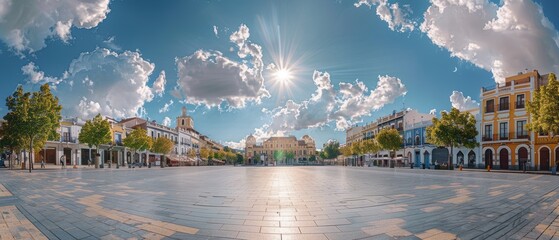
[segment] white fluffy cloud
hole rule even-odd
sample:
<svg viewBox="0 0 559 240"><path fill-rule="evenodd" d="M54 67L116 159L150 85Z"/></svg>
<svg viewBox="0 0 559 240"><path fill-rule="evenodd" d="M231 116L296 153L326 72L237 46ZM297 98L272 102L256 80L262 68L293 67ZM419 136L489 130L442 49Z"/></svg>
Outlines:
<svg viewBox="0 0 559 240"><path fill-rule="evenodd" d="M360 0L354 4L357 8L358 7L365 5L371 8L376 6L376 13L379 18L387 23L389 28L394 31L404 32L407 31L414 31L416 23L408 18L409 13L411 13L411 10L407 4L402 7L400 7L398 3L389 4L387 0Z"/></svg>
<svg viewBox="0 0 559 240"><path fill-rule="evenodd" d="M29 63L21 68L22 72L26 77L27 75L27 82L33 84L53 83L56 84L60 81L58 78L47 76L45 76L44 72L39 70L39 68L32 62Z"/></svg>
<svg viewBox="0 0 559 240"><path fill-rule="evenodd" d="M462 92L457 91L453 91L452 95L450 97L450 101L452 105L452 107L456 108L461 111L474 109L479 107L479 103L478 103L469 96L465 97Z"/></svg>
<svg viewBox="0 0 559 240"><path fill-rule="evenodd" d="M57 37L66 43L71 37L71 27L90 29L95 27L104 20L109 12L109 0L59 0L55 1L41 0L30 0L26 1L16 0L0 0L0 39L9 47L18 52L23 52L25 51L34 52L46 47L45 40L51 37Z"/></svg>
<svg viewBox="0 0 559 240"><path fill-rule="evenodd" d="M164 90L165 92L166 76L165 71L161 71L158 77L154 83L153 85L153 89L154 93L158 95L159 97L163 96Z"/></svg>
<svg viewBox="0 0 559 240"><path fill-rule="evenodd" d="M160 110L159 108L159 113L169 112L168 111L170 110L170 106L174 103L173 100L168 101L170 102L164 104L164 105Z"/></svg>
<svg viewBox="0 0 559 240"><path fill-rule="evenodd" d="M343 130L352 125L353 122L360 121L363 116L370 115L372 111L378 110L386 104L393 102L396 98L405 94L406 90L400 79L388 76L379 76L376 88L370 91L363 82L357 81L353 84L349 83L339 83L339 90L335 90L331 82L329 74L315 71L313 75L313 79L317 89L310 99L297 103L289 99L285 106L268 111L272 117L272 121L269 127L270 132L275 132L280 131L285 132L309 128L314 128L323 126L334 120L336 124L336 130Z"/></svg>
<svg viewBox="0 0 559 240"><path fill-rule="evenodd" d="M431 109L429 112L430 115L436 115L437 110L435 109Z"/></svg>
<svg viewBox="0 0 559 240"><path fill-rule="evenodd" d="M230 41L236 44L238 49L237 54L241 61L239 62L226 57L220 51L212 51L198 50L192 55L176 59L178 71L177 90L173 94L174 96L183 95L188 103L207 106L208 108L215 107L221 108L222 103L231 108L244 108L248 102L260 103L262 99L271 96L265 88L263 84L264 80L262 73L264 66L262 59L262 51L260 46L249 41L249 28L243 24L239 29L230 36Z"/></svg>
<svg viewBox="0 0 559 240"><path fill-rule="evenodd" d="M163 125L169 127L171 126L171 119L168 117L164 117L162 124Z"/></svg>
<svg viewBox="0 0 559 240"><path fill-rule="evenodd" d="M154 96L151 89L146 85L156 65L143 59L139 52L126 51L120 54L104 48L99 48L93 51L81 53L79 57L71 62L70 67L64 75L62 82L57 87L58 95L64 107L63 113L72 116L79 116L85 118L90 118L98 113L119 118L137 115L139 110L143 107L144 103L152 100Z"/></svg>
<svg viewBox="0 0 559 240"><path fill-rule="evenodd" d="M481 68L491 71L496 82L503 82L505 77L513 75L526 69L530 70L537 69L543 72L551 72L559 68L559 34L551 22L544 16L541 6L530 0L519 1L515 0L503 0L502 4L498 5L486 0L468 1L446 0L432 0L431 5L424 14L424 21L419 28L437 45L448 50L451 55L470 62Z"/></svg>

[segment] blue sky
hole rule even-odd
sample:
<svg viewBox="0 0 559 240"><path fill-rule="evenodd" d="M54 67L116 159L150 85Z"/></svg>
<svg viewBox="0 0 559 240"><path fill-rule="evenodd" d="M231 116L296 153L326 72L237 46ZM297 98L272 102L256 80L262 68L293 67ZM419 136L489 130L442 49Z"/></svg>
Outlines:
<svg viewBox="0 0 559 240"><path fill-rule="evenodd" d="M46 4L44 0L34 0L27 4L13 0L0 1L0 97L5 98L21 83L29 90L37 90L40 83L49 82L64 105L63 115L89 117L99 112L117 117L140 115L173 126L182 106L186 106L194 119L196 129L216 140L234 145L251 133L261 137L280 134L309 135L316 139L318 148L330 138L345 142L345 127L370 121L396 110L412 108L422 112L448 109L452 106L465 109L475 107L481 87L495 84L505 77L527 69L538 69L542 72L557 71L559 64L559 38L557 32L559 2L551 0L482 2L460 5L440 0L441 5L427 1L396 1L362 0L360 7L358 0L210 1L153 1L95 0L88 4L67 0ZM0 114L4 115L8 109L2 104Z"/></svg>

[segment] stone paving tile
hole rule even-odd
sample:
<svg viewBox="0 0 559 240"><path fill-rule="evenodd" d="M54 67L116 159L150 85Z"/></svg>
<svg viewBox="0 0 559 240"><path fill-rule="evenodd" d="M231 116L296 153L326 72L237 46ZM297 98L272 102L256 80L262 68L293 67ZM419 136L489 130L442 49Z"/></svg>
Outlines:
<svg viewBox="0 0 559 240"><path fill-rule="evenodd" d="M43 234L14 206L5 206L0 208L0 239L47 239L44 234Z"/></svg>
<svg viewBox="0 0 559 240"><path fill-rule="evenodd" d="M33 177L20 171L2 171L1 186L13 196L0 197L0 206L7 204L19 206L23 216L45 236L51 239L62 238L121 239L132 238L167 239L215 239L219 238L260 239L381 239L455 238L466 239L553 239L559 230L559 179L555 176L539 176L519 174L398 169L335 167L274 167L264 168L242 167L197 167L191 168L95 170L52 170L33 173Z"/></svg>

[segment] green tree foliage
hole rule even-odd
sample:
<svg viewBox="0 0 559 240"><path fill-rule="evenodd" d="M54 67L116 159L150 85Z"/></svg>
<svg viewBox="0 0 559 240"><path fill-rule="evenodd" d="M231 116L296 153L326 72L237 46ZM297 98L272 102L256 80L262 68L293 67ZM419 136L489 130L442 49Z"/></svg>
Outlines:
<svg viewBox="0 0 559 240"><path fill-rule="evenodd" d="M527 109L531 117L531 121L528 125L528 127L531 131L538 132L542 132L552 134L552 136L559 134L559 84L554 73L550 73L548 79L548 84L540 87L539 89L534 92L533 100L527 103Z"/></svg>
<svg viewBox="0 0 559 240"><path fill-rule="evenodd" d="M244 162L244 158L242 154L237 153L236 155L237 159L236 162L237 160L237 164L243 164Z"/></svg>
<svg viewBox="0 0 559 240"><path fill-rule="evenodd" d="M275 150L273 153L274 160L277 161L283 159L285 156L285 152L280 150Z"/></svg>
<svg viewBox="0 0 559 240"><path fill-rule="evenodd" d="M342 155L347 157L352 155L354 154L352 150L351 145L347 145L346 143L346 145L340 148L340 151Z"/></svg>
<svg viewBox="0 0 559 240"><path fill-rule="evenodd" d="M378 144L379 148L379 150L386 150L390 151L390 156L392 159L390 167L394 167L394 162L393 158L395 157L395 153L398 149L402 148L403 141L401 136L398 131L399 130L393 129L389 129L385 128L380 131L379 134L376 135L375 140Z"/></svg>
<svg viewBox="0 0 559 240"><path fill-rule="evenodd" d="M293 160L295 157L295 153L291 151L290 151L286 153L286 159L291 160Z"/></svg>
<svg viewBox="0 0 559 240"><path fill-rule="evenodd" d="M206 160L208 159L210 154L210 150L208 148L204 147L203 146L200 150L200 156L201 158Z"/></svg>
<svg viewBox="0 0 559 240"><path fill-rule="evenodd" d="M309 157L309 161L311 162L315 162L316 160L316 155L312 155Z"/></svg>
<svg viewBox="0 0 559 240"><path fill-rule="evenodd" d="M473 115L468 112L460 112L457 108L452 108L451 112L441 112L441 119L433 118L433 124L426 129L427 142L440 146L450 147L451 149L448 161L449 168L453 169L453 163L452 159L453 153L453 148L463 146L469 148L473 148L478 146L476 138L478 134L476 127L476 121Z"/></svg>
<svg viewBox="0 0 559 240"><path fill-rule="evenodd" d="M187 156L190 158L194 159L196 156L196 150L194 148L190 148L187 153Z"/></svg>
<svg viewBox="0 0 559 240"><path fill-rule="evenodd" d="M338 141L334 140L329 140L324 146L324 148L321 153L321 157L324 159L333 159L340 155L340 145Z"/></svg>
<svg viewBox="0 0 559 240"><path fill-rule="evenodd" d="M158 153L163 155L163 159L160 164L161 168L164 168L166 164L166 154L170 153L174 148L174 142L167 138L163 137L159 137L154 141L151 147L151 151L155 153Z"/></svg>
<svg viewBox="0 0 559 240"><path fill-rule="evenodd" d="M143 151L151 148L152 144L152 140L147 134L146 129L136 128L129 134L123 140L123 142L124 146L128 148L133 150L135 156L138 150L139 151Z"/></svg>
<svg viewBox="0 0 559 240"><path fill-rule="evenodd" d="M29 148L29 172L31 172L33 167L33 159L32 155L34 151L42 148L48 139L59 139L59 134L57 131L60 125L61 115L60 115L62 108L59 104L58 98L53 95L48 84L43 84L38 92L24 92L23 87L20 85L13 94L6 99L6 105L9 111L4 117L9 129L5 132L12 135L15 134L20 136L13 138L20 138L24 145Z"/></svg>
<svg viewBox="0 0 559 240"><path fill-rule="evenodd" d="M351 151L353 154L354 155L360 155L364 153L363 148L362 142L360 141L359 141L351 144Z"/></svg>
<svg viewBox="0 0 559 240"><path fill-rule="evenodd" d="M377 153L379 150L380 152L380 147L378 143L377 143L375 139L367 139L362 142L362 146L364 154L365 153Z"/></svg>
<svg viewBox="0 0 559 240"><path fill-rule="evenodd" d="M9 150L11 154L10 153L9 165L12 170L14 166L14 155L20 153L25 147L25 143L23 138L16 132L9 132L15 130L14 127L9 126L7 122L3 122L0 127L0 150Z"/></svg>
<svg viewBox="0 0 559 240"><path fill-rule="evenodd" d="M85 124L82 128L79 134L78 138L80 142L87 144L90 150L90 159L91 157L91 149L94 145L97 149L97 153L99 153L99 146L102 144L106 144L111 142L111 134L110 123L99 114L91 120L87 120ZM99 168L99 159L95 156L95 168Z"/></svg>

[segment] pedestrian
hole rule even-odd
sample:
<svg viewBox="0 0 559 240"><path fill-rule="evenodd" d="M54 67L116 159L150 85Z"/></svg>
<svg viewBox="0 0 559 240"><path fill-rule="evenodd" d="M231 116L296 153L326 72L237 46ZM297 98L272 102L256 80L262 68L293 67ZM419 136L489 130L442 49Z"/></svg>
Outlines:
<svg viewBox="0 0 559 240"><path fill-rule="evenodd" d="M45 168L45 164L44 159L41 155L41 168Z"/></svg>
<svg viewBox="0 0 559 240"><path fill-rule="evenodd" d="M65 160L64 162L65 158L65 155L62 155L60 159L61 168L64 169L65 167Z"/></svg>

